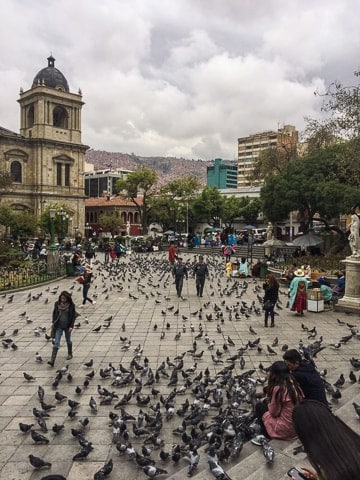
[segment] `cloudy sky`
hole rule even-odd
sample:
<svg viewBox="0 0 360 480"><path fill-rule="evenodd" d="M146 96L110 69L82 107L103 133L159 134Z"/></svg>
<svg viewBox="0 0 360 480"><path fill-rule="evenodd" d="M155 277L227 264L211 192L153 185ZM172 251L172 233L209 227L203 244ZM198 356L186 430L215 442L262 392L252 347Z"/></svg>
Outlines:
<svg viewBox="0 0 360 480"><path fill-rule="evenodd" d="M30 88L35 74L46 65L51 51L56 60L55 66L67 77L71 92L77 93L80 87L86 104L83 109L83 141L92 148L148 156L181 156L187 158L212 159L216 157L236 159L238 137L264 130L276 129L285 124L293 124L302 132L305 116L319 118L321 99L313 94L315 90L322 92L334 79L350 85L354 83L353 71L359 68L360 25L359 0L55 0L0 0L2 23L0 31L0 63L1 85L0 126L19 132L19 107L17 103L20 85L25 90Z"/></svg>

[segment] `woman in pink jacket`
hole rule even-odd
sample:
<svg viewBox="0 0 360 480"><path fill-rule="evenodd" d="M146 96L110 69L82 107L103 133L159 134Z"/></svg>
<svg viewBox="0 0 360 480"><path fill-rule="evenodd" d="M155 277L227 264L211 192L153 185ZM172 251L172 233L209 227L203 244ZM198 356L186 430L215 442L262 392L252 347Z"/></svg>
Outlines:
<svg viewBox="0 0 360 480"><path fill-rule="evenodd" d="M264 402L261 402L256 405L256 414L264 434L269 438L284 439L292 439L296 438L296 434L292 418L292 414L295 406L304 398L302 390L290 373L284 361L277 361L272 364L269 371L268 384L265 388L267 396Z"/></svg>

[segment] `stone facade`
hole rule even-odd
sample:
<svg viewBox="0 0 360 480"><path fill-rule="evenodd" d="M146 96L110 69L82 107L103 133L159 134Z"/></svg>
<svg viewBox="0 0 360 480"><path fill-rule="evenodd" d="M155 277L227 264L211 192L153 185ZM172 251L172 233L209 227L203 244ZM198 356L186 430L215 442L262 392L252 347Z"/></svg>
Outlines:
<svg viewBox="0 0 360 480"><path fill-rule="evenodd" d="M70 93L67 81L61 72L55 68L55 60L51 55L48 59L48 66L37 73L30 89L24 92L21 88L19 101L20 107L20 135L0 127L0 170L10 172L13 178L11 187L0 193L0 205L9 205L16 210L28 210L39 218L46 208L54 206L62 207L71 213L73 225L85 225L84 156L88 147L81 142L81 112L83 104L81 92L76 94Z"/></svg>

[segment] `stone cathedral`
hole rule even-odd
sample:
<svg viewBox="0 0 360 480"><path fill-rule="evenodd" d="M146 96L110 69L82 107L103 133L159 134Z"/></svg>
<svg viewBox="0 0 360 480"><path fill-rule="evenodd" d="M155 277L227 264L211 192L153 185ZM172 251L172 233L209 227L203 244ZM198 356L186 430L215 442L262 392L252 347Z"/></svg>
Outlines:
<svg viewBox="0 0 360 480"><path fill-rule="evenodd" d="M0 171L10 172L13 181L11 186L0 192L0 205L9 205L15 210L27 210L39 217L46 208L53 205L63 206L71 214L72 220L68 234L73 235L74 228L84 229L84 156L88 147L81 142L81 116L83 103L81 91L71 94L66 78L55 66L55 60L52 55L47 59L48 65L37 73L33 80L31 88L25 91L21 87L18 102L20 106L20 134L12 132L0 126Z"/></svg>

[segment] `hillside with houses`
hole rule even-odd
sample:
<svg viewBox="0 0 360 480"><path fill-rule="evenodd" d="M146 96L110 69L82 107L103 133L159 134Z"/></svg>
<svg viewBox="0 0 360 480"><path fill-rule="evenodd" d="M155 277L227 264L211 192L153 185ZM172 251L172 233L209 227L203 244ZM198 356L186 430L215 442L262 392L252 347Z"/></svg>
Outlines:
<svg viewBox="0 0 360 480"><path fill-rule="evenodd" d="M136 170L139 166L144 165L157 171L159 180L157 186L161 186L175 179L184 177L191 174L195 175L199 180L202 186L206 186L207 167L214 163L208 161L189 159L170 157L143 157L133 154L127 154L116 152L111 152L89 149L86 154L85 159L87 163L93 164L95 170L104 169L109 169L116 170L121 169Z"/></svg>

